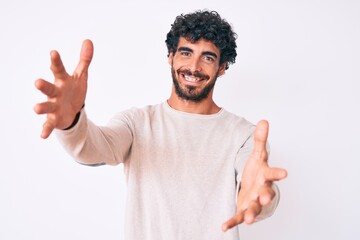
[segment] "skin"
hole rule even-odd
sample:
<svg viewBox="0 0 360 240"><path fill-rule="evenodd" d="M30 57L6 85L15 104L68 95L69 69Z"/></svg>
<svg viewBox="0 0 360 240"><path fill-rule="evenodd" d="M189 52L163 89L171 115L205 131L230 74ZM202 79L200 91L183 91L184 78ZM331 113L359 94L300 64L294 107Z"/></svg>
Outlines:
<svg viewBox="0 0 360 240"><path fill-rule="evenodd" d="M211 42L201 39L194 43L192 43L181 36L178 45L177 50L175 53L171 51L168 58L169 63L175 71L175 76L181 88L185 90L187 86L195 87L197 92L198 92L214 82L216 78L222 76L225 72L225 64L219 65L220 53L219 49ZM220 111L220 109L213 100L213 93L214 89L212 89L207 97L199 102L186 100L178 96L173 85L171 95L168 102L171 107L177 110L191 113L202 114L213 114ZM178 69L183 70L188 70L193 73L197 71L210 77L208 80L203 80L196 83L187 81L181 74L176 73Z"/></svg>
<svg viewBox="0 0 360 240"><path fill-rule="evenodd" d="M54 129L64 129L71 125L76 115L81 109L85 101L87 88L88 69L92 59L94 48L91 40L84 40L81 50L79 63L72 75L67 73L57 51L51 51L51 69L55 80L51 83L43 79L38 79L34 86L47 96L47 101L35 105L34 110L37 114L46 114L47 118L43 126L41 137L46 139ZM263 207L269 204L275 195L272 186L273 181L278 181L287 177L287 173L285 169L269 167L266 146L268 136L269 124L265 119L257 124L254 135L254 149L244 168L241 183L241 188L238 194L237 212L220 227L225 231L241 223L252 224L260 213ZM180 38L177 50L170 52L168 61L174 71L174 80L178 82L181 89L190 94L201 92L205 87L214 83L216 79L225 73L225 64L219 64L220 50L211 42L201 39L194 43L188 41L184 38ZM180 111L199 114L213 114L219 112L220 108L215 103L213 99L213 87L205 99L198 101L187 100L178 96L173 85L168 103L171 107ZM196 82L187 80L181 70L186 70L192 73L197 72L208 77ZM190 87L192 91L188 92Z"/></svg>
<svg viewBox="0 0 360 240"><path fill-rule="evenodd" d="M34 107L34 111L38 114L47 114L47 119L43 125L41 137L45 139L48 138L51 133L55 128L60 129L64 129L71 125L76 115L81 109L85 101L86 93L87 89L88 69L93 56L94 49L93 44L90 40L84 40L81 50L79 63L72 75L69 75L66 71L58 52L53 50L50 54L51 60L51 66L50 68L54 76L54 82L51 83L43 79L36 80L35 87L47 96L47 101L42 103L36 104Z"/></svg>
<svg viewBox="0 0 360 240"><path fill-rule="evenodd" d="M271 168L268 164L268 156L266 146L268 136L269 126L268 122L265 120L260 120L256 126L254 137L254 147L250 158L248 159L244 168L241 183L241 188L238 194L237 209L236 213L222 225L222 230L225 231L239 224L244 223L250 224L254 223L255 219L260 213L263 207L269 205L275 196L275 193L271 186L273 182L281 180L287 177L287 170L280 168Z"/></svg>

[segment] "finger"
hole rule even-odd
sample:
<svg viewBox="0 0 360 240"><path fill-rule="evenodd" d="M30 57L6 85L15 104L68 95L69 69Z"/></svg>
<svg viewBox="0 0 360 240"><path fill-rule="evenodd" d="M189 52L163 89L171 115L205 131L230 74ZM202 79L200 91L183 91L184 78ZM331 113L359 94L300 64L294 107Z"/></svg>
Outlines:
<svg viewBox="0 0 360 240"><path fill-rule="evenodd" d="M270 204L275 195L275 191L272 189L271 184L268 184L264 186L259 190L259 201L262 206L266 206L266 205Z"/></svg>
<svg viewBox="0 0 360 240"><path fill-rule="evenodd" d="M268 168L265 172L265 179L268 181L278 181L287 177L287 171L285 169L279 168Z"/></svg>
<svg viewBox="0 0 360 240"><path fill-rule="evenodd" d="M256 216L258 216L261 211L261 206L259 202L257 201L252 201L249 205L249 206L244 215L244 221L245 223L250 224L254 223Z"/></svg>
<svg viewBox="0 0 360 240"><path fill-rule="evenodd" d="M35 87L50 98L55 97L57 93L55 85L42 79L38 79L35 83Z"/></svg>
<svg viewBox="0 0 360 240"><path fill-rule="evenodd" d="M265 120L261 120L256 126L254 134L254 148L253 152L258 156L260 156L265 153L267 154L266 146L268 135L269 125L267 121Z"/></svg>
<svg viewBox="0 0 360 240"><path fill-rule="evenodd" d="M238 211L235 215L228 220L222 225L222 229L224 232L239 224L243 223L244 219L244 212L242 211Z"/></svg>
<svg viewBox="0 0 360 240"><path fill-rule="evenodd" d="M53 123L50 121L46 121L43 126L42 132L41 135L42 138L45 139L49 137L53 130L55 128Z"/></svg>
<svg viewBox="0 0 360 240"><path fill-rule="evenodd" d="M75 72L77 75L81 75L82 73L87 72L93 56L94 49L93 44L91 40L87 39L88 40L84 40L82 46L80 54L80 60Z"/></svg>
<svg viewBox="0 0 360 240"><path fill-rule="evenodd" d="M57 78L64 78L68 75L63 64L60 56L58 52L54 50L50 52L51 60L51 66L50 68L53 73L54 77Z"/></svg>
<svg viewBox="0 0 360 240"><path fill-rule="evenodd" d="M53 113L55 110L55 104L51 102L45 102L37 104L34 107L34 111L38 114L44 114Z"/></svg>

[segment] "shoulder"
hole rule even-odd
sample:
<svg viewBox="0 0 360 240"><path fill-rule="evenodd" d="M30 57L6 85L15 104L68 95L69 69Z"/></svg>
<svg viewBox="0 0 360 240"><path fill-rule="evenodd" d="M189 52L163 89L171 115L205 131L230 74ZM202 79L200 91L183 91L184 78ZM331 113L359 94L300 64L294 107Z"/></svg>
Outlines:
<svg viewBox="0 0 360 240"><path fill-rule="evenodd" d="M224 119L229 126L230 127L236 129L237 129L242 132L249 132L250 134L254 131L255 127L255 124L254 124L243 117L230 112L224 109L221 111L224 111L223 116Z"/></svg>
<svg viewBox="0 0 360 240"><path fill-rule="evenodd" d="M151 119L153 115L161 109L161 104L158 104L154 105L149 105L142 107L133 107L122 111L115 114L110 121L111 122L116 121L120 121L128 123L146 120Z"/></svg>

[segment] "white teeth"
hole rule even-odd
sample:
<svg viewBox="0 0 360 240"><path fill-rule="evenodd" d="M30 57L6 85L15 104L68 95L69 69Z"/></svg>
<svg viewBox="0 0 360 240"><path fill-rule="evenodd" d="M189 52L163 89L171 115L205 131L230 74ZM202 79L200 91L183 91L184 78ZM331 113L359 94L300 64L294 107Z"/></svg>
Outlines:
<svg viewBox="0 0 360 240"><path fill-rule="evenodd" d="M186 76L184 76L187 81L194 82L198 82L199 80L200 79L196 78L185 75Z"/></svg>

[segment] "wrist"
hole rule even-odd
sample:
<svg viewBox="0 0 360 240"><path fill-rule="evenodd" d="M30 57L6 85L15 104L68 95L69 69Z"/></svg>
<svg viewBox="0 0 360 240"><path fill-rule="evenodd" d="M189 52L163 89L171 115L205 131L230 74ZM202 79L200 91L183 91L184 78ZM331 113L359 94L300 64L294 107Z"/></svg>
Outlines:
<svg viewBox="0 0 360 240"><path fill-rule="evenodd" d="M83 104L79 112L76 114L74 119L70 126L63 129L61 130L69 130L75 126L78 122L80 117L81 111L85 106L85 104Z"/></svg>

